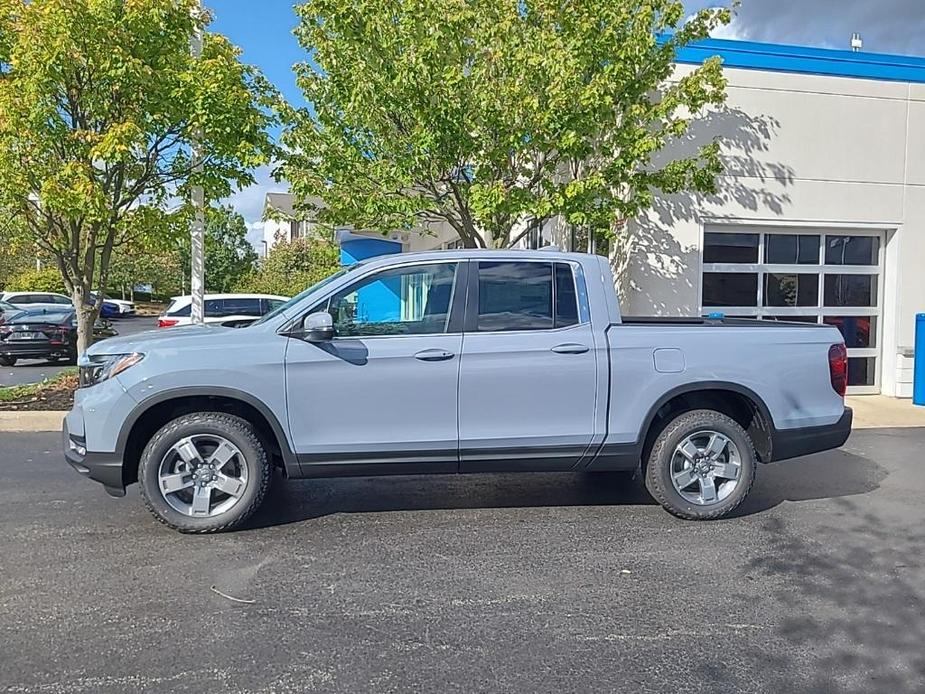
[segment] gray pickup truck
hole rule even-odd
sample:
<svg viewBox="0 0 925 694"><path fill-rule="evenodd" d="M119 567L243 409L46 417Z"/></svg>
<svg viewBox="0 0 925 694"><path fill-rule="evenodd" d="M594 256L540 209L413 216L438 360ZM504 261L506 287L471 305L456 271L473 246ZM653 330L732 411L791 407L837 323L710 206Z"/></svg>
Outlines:
<svg viewBox="0 0 925 694"><path fill-rule="evenodd" d="M73 467L119 497L137 480L146 506L165 524L183 532L213 532L239 526L261 505L276 467L288 478L363 475L535 471L626 471L641 474L652 496L670 512L684 519L715 519L731 513L750 492L759 462L767 463L842 446L850 433L852 414L845 406L846 352L839 331L829 326L728 319L631 319L622 317L608 261L598 256L547 251L460 251L392 255L369 260L339 271L246 328L192 326L107 340L91 347L80 361L80 385L63 431L65 457Z"/></svg>

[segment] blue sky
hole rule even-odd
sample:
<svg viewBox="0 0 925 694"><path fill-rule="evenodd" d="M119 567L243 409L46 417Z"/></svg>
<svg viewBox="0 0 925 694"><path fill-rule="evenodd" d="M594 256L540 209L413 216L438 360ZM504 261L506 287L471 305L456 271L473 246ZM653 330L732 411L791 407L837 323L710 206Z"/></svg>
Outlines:
<svg viewBox="0 0 925 694"><path fill-rule="evenodd" d="M925 35L925 0L759 0L744 0L732 24L721 31L721 37L825 47L846 48L852 32L862 32L866 50L879 53L924 54L920 38ZM291 32L297 22L292 0L203 0L215 15L211 30L225 35L243 51L243 60L258 67L273 84L294 104L305 104L295 82L292 66L308 57ZM261 215L265 193L270 190L286 190L286 185L272 182L268 167L254 172L258 182L249 189L237 193L228 200L246 219L251 230L251 238L259 248L262 235ZM684 0L689 10L726 4L723 0Z"/></svg>

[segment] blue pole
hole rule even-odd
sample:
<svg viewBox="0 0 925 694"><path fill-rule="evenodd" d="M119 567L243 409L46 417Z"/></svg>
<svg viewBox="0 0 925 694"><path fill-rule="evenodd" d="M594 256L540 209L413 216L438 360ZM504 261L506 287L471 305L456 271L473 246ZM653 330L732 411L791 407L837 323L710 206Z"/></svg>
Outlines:
<svg viewBox="0 0 925 694"><path fill-rule="evenodd" d="M920 313L916 315L914 358L913 399L913 403L920 406L925 405L925 313Z"/></svg>

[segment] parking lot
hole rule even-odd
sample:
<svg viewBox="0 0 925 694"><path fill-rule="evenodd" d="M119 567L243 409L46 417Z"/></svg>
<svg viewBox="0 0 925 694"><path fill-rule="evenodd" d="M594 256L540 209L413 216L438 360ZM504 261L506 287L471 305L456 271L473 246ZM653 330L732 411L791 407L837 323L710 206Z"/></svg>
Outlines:
<svg viewBox="0 0 925 694"><path fill-rule="evenodd" d="M65 364L40 360L33 359L19 361L16 366L10 367L0 366L0 387L33 383L42 381L43 379L50 378L67 367ZM135 317L133 318L118 319L112 321L113 327L122 335L131 335L156 328L156 318L148 317Z"/></svg>
<svg viewBox="0 0 925 694"><path fill-rule="evenodd" d="M449 691L919 692L925 688L925 569L925 482L920 468L925 429L856 431L845 450L761 468L755 490L737 518L692 524L671 518L636 488L621 488L611 475L497 475L325 480L278 483L261 515L246 530L220 536L181 536L159 525L144 510L133 488L126 499L114 500L64 466L55 434L0 434L0 692L194 691L198 692Z"/></svg>

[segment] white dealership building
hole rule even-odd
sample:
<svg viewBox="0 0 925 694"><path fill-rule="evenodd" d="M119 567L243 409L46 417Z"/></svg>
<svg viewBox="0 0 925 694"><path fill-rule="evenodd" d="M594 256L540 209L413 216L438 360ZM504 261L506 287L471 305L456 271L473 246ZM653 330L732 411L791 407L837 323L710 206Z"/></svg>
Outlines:
<svg viewBox="0 0 925 694"><path fill-rule="evenodd" d="M727 105L695 123L688 147L719 138L727 166L716 196L706 198L687 195L659 199L651 212L632 226L631 241L613 257L626 314L688 315L709 313L831 323L841 328L849 348L849 375L852 392L910 396L915 315L925 307L925 59L724 40L708 40L680 52L678 71L680 75L713 54L722 56L728 85ZM455 240L451 229L437 228L432 235L394 235L395 251L446 246ZM562 241L561 226L550 222L539 236L524 241L529 244ZM362 242L354 233L342 238Z"/></svg>

